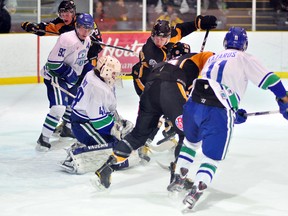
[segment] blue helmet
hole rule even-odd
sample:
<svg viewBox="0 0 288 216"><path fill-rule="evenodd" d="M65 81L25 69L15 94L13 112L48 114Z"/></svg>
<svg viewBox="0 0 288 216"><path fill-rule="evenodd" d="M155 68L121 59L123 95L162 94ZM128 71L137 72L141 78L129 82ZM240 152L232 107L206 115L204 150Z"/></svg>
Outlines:
<svg viewBox="0 0 288 216"><path fill-rule="evenodd" d="M82 13L78 15L76 19L76 27L78 27L82 26L87 29L93 29L94 27L94 22L93 18L90 14L84 13Z"/></svg>
<svg viewBox="0 0 288 216"><path fill-rule="evenodd" d="M248 45L248 38L245 29L241 27L230 27L228 32L227 32L225 37L223 43L224 48L227 49L231 48L239 50L244 51L247 49Z"/></svg>

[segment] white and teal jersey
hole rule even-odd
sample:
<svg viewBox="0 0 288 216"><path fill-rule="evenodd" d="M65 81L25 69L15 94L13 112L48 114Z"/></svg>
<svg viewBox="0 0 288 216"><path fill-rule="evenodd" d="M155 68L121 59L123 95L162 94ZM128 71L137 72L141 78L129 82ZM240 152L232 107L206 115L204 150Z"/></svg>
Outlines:
<svg viewBox="0 0 288 216"><path fill-rule="evenodd" d="M87 55L91 42L90 37L87 37L83 42L78 38L75 31L70 31L60 35L55 45L48 56L48 60L41 73L44 78L49 79L51 75L54 76L55 74L54 72L61 74L62 70L63 72L68 68L64 66L69 66L76 72L78 76L81 75L84 66L87 62Z"/></svg>
<svg viewBox="0 0 288 216"><path fill-rule="evenodd" d="M77 116L84 121L88 121L92 124L94 128L98 130L113 126L114 123L113 114L116 110L117 102L115 93L114 89L110 88L104 81L100 80L100 78L95 75L94 70L87 73L78 89L76 98L75 98L72 106L73 112Z"/></svg>
<svg viewBox="0 0 288 216"><path fill-rule="evenodd" d="M260 63L255 57L247 53L233 49L228 49L210 57L205 64L201 73L203 79L208 79L217 97L222 98L221 102L223 102L225 107L235 107L238 105L234 103L240 102L240 100L243 96L247 88L248 80L249 80L253 83L260 88L265 89L274 85L280 82L280 78L272 72L270 72L264 67ZM216 81L214 84L212 80Z"/></svg>

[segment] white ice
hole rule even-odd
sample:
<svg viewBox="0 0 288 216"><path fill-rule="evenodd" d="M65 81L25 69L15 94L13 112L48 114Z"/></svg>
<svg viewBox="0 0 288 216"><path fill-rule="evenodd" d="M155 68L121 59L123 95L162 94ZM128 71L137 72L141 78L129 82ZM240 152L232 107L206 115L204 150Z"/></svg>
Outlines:
<svg viewBox="0 0 288 216"><path fill-rule="evenodd" d="M45 115L48 111L48 103L44 84L0 86L0 143L0 216L7 216L67 216L111 216L115 215L172 216L182 215L181 211L182 207L181 202L183 195L178 197L170 198L166 190L170 175L168 171L161 168L156 164L156 160L168 165L172 158L172 152L153 152L151 162L145 166L138 166L124 171L114 172L112 176L112 184L108 192L97 192L90 184L90 179L93 173L82 175L73 175L63 172L57 164L61 160L65 158L64 145L56 146L50 152L40 153L35 151L36 141L40 134ZM195 215L232 216L288 216L288 210L288 147L287 136L288 122L279 114L249 117L246 123L241 125L236 125L233 137L227 157L220 165L211 186L204 193L191 214ZM250 83L248 90L241 104L248 112L275 110L279 109L272 92L258 89ZM118 95L118 110L121 115L134 122L137 114L138 98L134 92L131 80L125 80L123 88L117 89ZM193 178L201 157L201 152L199 152L199 158L191 169L190 173ZM286 87L288 83L285 79Z"/></svg>

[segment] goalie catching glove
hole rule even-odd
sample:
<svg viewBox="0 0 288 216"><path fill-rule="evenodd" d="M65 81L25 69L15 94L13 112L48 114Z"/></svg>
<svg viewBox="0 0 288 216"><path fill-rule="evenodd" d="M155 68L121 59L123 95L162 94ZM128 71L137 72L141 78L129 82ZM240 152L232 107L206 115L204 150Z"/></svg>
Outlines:
<svg viewBox="0 0 288 216"><path fill-rule="evenodd" d="M122 140L127 134L131 132L134 126L133 123L127 120L122 119L119 121L115 121L110 133L111 135L115 136L118 140Z"/></svg>

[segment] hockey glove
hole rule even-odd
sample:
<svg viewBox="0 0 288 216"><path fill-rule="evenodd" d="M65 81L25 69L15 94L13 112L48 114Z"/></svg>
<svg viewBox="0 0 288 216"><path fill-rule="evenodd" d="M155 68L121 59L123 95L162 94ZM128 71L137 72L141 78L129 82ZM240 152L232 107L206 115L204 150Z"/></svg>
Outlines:
<svg viewBox="0 0 288 216"><path fill-rule="evenodd" d="M280 109L280 113L282 114L284 118L288 120L288 103L284 103L280 98L276 98L278 104Z"/></svg>
<svg viewBox="0 0 288 216"><path fill-rule="evenodd" d="M246 113L247 114L246 110L242 109L238 109L236 113L234 114L236 114L234 123L237 124L241 124L245 122L246 122L247 118L247 117Z"/></svg>
<svg viewBox="0 0 288 216"><path fill-rule="evenodd" d="M124 120L116 121L115 120L114 125L111 130L110 134L114 136L119 140L123 139L126 135L132 131L133 127L134 126L132 122L122 119Z"/></svg>
<svg viewBox="0 0 288 216"><path fill-rule="evenodd" d="M39 31L39 26L38 28L37 24L28 22L23 22L21 25L22 29L28 32L32 32L33 33L37 31L38 29Z"/></svg>
<svg viewBox="0 0 288 216"><path fill-rule="evenodd" d="M197 29L208 30L213 29L217 27L217 22L216 24L217 19L216 17L212 15L202 16L203 15L198 15L196 18L195 22L196 26Z"/></svg>

